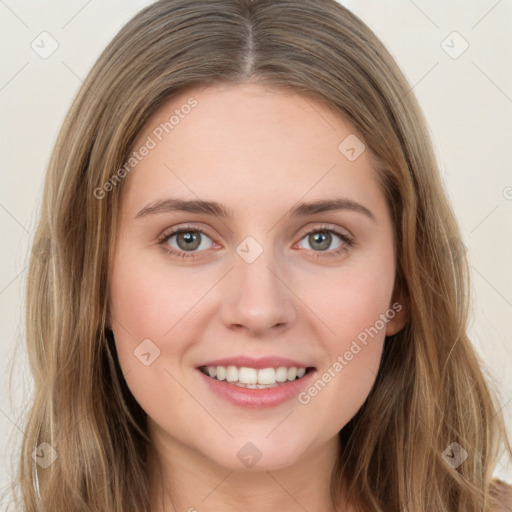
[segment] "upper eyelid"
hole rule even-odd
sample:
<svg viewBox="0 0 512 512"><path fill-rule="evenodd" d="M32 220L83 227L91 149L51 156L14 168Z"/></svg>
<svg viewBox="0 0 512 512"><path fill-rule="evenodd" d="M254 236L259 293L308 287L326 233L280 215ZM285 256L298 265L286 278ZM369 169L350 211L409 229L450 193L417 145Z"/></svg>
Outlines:
<svg viewBox="0 0 512 512"><path fill-rule="evenodd" d="M304 228L297 233L303 234L307 234L311 232L320 231L340 231L345 235L349 237L353 237L352 233L346 228L338 226L328 223L322 223Z"/></svg>

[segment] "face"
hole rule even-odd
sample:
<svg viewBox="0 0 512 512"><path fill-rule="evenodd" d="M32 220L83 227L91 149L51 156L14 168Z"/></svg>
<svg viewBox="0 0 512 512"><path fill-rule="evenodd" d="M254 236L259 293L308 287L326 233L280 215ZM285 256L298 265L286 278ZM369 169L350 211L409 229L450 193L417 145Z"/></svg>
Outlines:
<svg viewBox="0 0 512 512"><path fill-rule="evenodd" d="M334 445L339 430L354 416L369 394L376 377L385 338L402 327L404 309L394 300L395 254L392 220L366 150L344 118L310 98L253 84L190 89L162 106L149 122L134 147L140 157L124 181L110 291L111 311L110 323L122 369L131 392L148 415L151 433L159 447L170 452L187 451L199 460L241 471L257 461L258 468L267 470L286 467Z"/></svg>

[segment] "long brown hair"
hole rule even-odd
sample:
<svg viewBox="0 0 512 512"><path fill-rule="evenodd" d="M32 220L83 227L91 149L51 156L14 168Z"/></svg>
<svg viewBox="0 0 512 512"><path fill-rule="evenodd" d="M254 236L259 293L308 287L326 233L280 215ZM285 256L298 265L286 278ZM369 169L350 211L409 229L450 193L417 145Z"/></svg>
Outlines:
<svg viewBox="0 0 512 512"><path fill-rule="evenodd" d="M251 81L304 94L334 109L352 125L369 150L393 218L397 247L396 290L403 296L411 317L403 330L387 339L375 386L360 410L340 432L342 448L331 482L333 503L339 502L341 476L347 480L350 498L364 511L443 512L486 512L492 510L497 489L491 478L502 446L512 455L497 400L467 335L469 275L459 229L444 191L426 125L411 88L388 51L365 24L335 0L161 0L144 9L122 28L98 59L80 89L63 124L48 167L40 219L34 243L47 249L31 256L28 278L26 318L28 355L35 389L26 424L17 478L23 511L110 512L147 511L150 503L147 418L124 382L110 331L106 327L110 270L122 180L97 193L127 161L136 138L160 104L189 87L217 83L236 84ZM455 469L442 454L458 445L468 454L467 459ZM44 468L31 457L36 447L54 456L51 464Z"/></svg>

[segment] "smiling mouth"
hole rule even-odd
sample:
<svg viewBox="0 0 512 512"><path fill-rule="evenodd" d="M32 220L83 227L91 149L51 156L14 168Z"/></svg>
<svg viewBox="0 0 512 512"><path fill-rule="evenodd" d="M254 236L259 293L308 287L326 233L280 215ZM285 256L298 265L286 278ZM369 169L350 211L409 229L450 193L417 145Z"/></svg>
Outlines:
<svg viewBox="0 0 512 512"><path fill-rule="evenodd" d="M236 386L251 389L268 389L284 385L295 380L299 380L316 368L312 367L284 367L286 366L261 368L240 367L229 365L231 366L203 366L198 369L212 379Z"/></svg>

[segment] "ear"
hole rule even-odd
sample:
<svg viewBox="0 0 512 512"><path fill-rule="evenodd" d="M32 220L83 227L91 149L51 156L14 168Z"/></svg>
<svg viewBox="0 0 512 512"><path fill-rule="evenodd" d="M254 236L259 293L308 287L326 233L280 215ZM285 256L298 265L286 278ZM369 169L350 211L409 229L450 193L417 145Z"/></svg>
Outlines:
<svg viewBox="0 0 512 512"><path fill-rule="evenodd" d="M409 302L406 298L404 293L394 293L389 309L395 312L394 317L389 320L386 327L386 336L391 336L401 331L408 322L410 318L410 309Z"/></svg>

